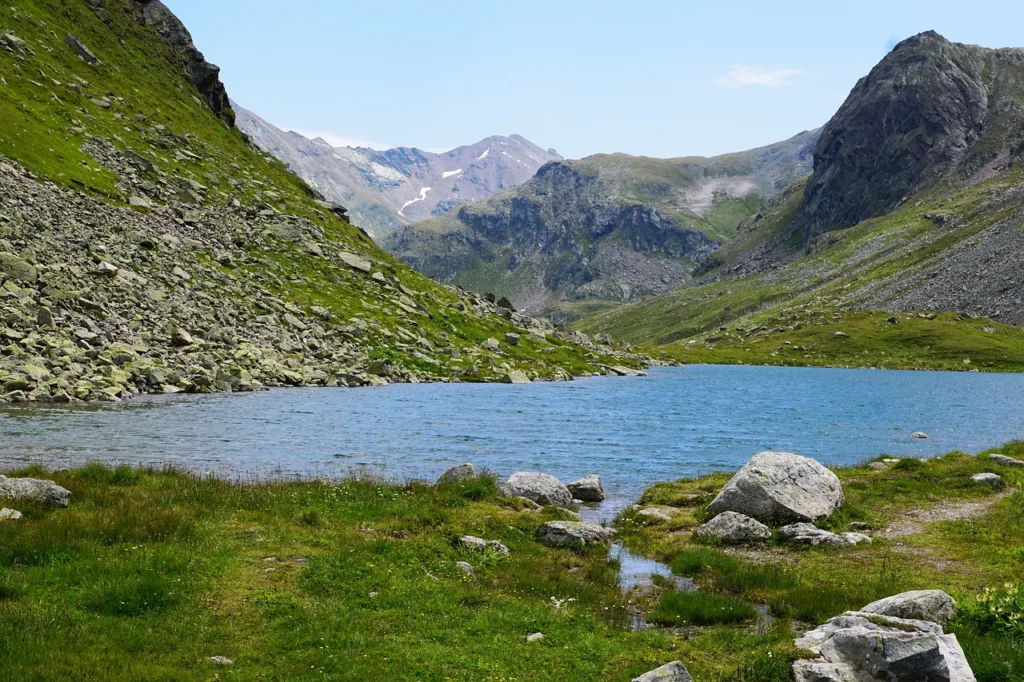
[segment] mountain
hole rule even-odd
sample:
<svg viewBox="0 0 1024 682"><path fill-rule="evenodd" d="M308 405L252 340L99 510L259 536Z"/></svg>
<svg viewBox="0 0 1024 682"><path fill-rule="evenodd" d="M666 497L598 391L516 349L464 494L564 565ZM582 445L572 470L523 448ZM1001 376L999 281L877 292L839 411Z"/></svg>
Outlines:
<svg viewBox="0 0 1024 682"><path fill-rule="evenodd" d="M856 86L835 117L825 127L815 148L813 174L782 191L753 219L744 222L735 237L702 265L697 280L665 295L596 315L579 323L580 329L656 347L684 360L870 364L880 367L900 356L908 366L1005 367L1024 347L1020 331L1009 326L1024 324L1024 50L957 45L930 31L902 42Z"/></svg>
<svg viewBox="0 0 1024 682"><path fill-rule="evenodd" d="M256 144L279 159L328 198L347 207L354 223L379 240L399 227L442 214L462 205L524 183L546 162L562 159L552 150L545 151L519 135L489 137L473 145L460 147L443 153L432 153L413 148L399 148L382 151L367 148L333 147L321 138L310 140L293 131L285 132L236 104L239 128L251 137Z"/></svg>
<svg viewBox="0 0 1024 682"><path fill-rule="evenodd" d="M577 304L588 306L635 301L670 290L689 280L693 269L733 235L739 222L759 210L763 201L811 170L811 154L819 132L811 130L779 144L740 153L711 158L657 159L616 154L591 156L582 160L548 163L526 184L428 221L397 231L385 240L385 247L404 262L433 277L480 291L493 291L528 311L546 310L565 301L561 316L574 314L569 308Z"/></svg>
<svg viewBox="0 0 1024 682"><path fill-rule="evenodd" d="M439 285L396 262L285 166L249 144L238 128L217 68L205 60L186 29L159 0L78 0L66 2L14 2L0 8L0 243L0 402L118 400L143 392L175 393L244 390L283 385L360 386L396 381L562 379L635 360L475 296Z"/></svg>

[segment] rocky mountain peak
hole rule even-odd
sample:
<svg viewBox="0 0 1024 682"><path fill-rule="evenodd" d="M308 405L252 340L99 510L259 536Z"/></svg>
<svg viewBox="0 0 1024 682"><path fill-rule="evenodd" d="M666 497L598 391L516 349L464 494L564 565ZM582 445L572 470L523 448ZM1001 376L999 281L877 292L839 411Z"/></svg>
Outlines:
<svg viewBox="0 0 1024 682"><path fill-rule="evenodd" d="M854 225L864 219L886 213L914 193L942 179L969 182L986 170L995 170L1020 156L1024 133L1024 49L994 50L951 42L932 30L903 40L855 87L835 117L826 125L814 151L814 174L808 185L801 217L809 236Z"/></svg>

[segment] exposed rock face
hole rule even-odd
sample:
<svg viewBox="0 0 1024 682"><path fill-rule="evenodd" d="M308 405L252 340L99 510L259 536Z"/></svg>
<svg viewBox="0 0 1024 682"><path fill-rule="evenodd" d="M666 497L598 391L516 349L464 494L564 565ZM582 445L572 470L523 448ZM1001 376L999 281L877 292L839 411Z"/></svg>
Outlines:
<svg viewBox="0 0 1024 682"><path fill-rule="evenodd" d="M632 682L693 682L692 678L683 664L679 661L674 661L633 679Z"/></svg>
<svg viewBox="0 0 1024 682"><path fill-rule="evenodd" d="M599 475L592 474L570 483L566 486L574 499L580 500L586 502L599 502L604 499L604 495L602 483Z"/></svg>
<svg viewBox="0 0 1024 682"><path fill-rule="evenodd" d="M709 506L711 512L735 511L765 522L814 521L828 516L843 505L844 499L841 485L837 476L815 460L790 453L764 452L756 455L733 477Z"/></svg>
<svg viewBox="0 0 1024 682"><path fill-rule="evenodd" d="M771 531L767 526L748 516L734 512L728 511L720 514L698 528L695 532L695 536L700 539L713 540L730 544L757 542L765 542L771 538Z"/></svg>
<svg viewBox="0 0 1024 682"><path fill-rule="evenodd" d="M511 475L507 481L501 486L502 493L508 497L524 497L540 504L567 508L572 505L572 496L568 489L556 478L547 474L535 472L518 472Z"/></svg>
<svg viewBox="0 0 1024 682"><path fill-rule="evenodd" d="M71 492L52 481L27 478L10 478L0 475L0 499L29 501L52 506L68 507L71 497Z"/></svg>
<svg viewBox="0 0 1024 682"><path fill-rule="evenodd" d="M955 635L945 635L941 626L930 622L851 612L833 619L797 640L796 647L819 654L820 659L796 661L793 671L796 682L873 682L880 679L895 682L976 682Z"/></svg>
<svg viewBox="0 0 1024 682"><path fill-rule="evenodd" d="M437 484L441 485L446 483L457 482L472 479L476 477L476 471L474 465L470 463L466 463L449 468L437 479Z"/></svg>
<svg viewBox="0 0 1024 682"><path fill-rule="evenodd" d="M956 603L952 597L942 590L924 590L903 593L874 602L862 608L861 612L870 613L907 619L926 621L944 625L953 617L956 607Z"/></svg>
<svg viewBox="0 0 1024 682"><path fill-rule="evenodd" d="M146 25L154 27L167 41L171 48L180 55L191 76L192 81L212 111L220 117L230 126L234 125L235 117L225 88L219 77L220 73L219 67L209 63L194 44L190 33L178 18L159 0L134 0L141 10L142 22Z"/></svg>
<svg viewBox="0 0 1024 682"><path fill-rule="evenodd" d="M993 454L988 457L992 461L1005 466L1014 467L1024 467L1024 461L999 454Z"/></svg>
<svg viewBox="0 0 1024 682"><path fill-rule="evenodd" d="M583 547L588 545L608 543L612 535L612 530L600 526L583 522L567 521L552 521L544 524L537 530L537 537L540 541L553 546L564 547Z"/></svg>
<svg viewBox="0 0 1024 682"><path fill-rule="evenodd" d="M850 226L894 209L903 199L941 178L966 180L983 169L1011 161L1024 154L1024 111L1019 90L1024 83L1024 49L993 50L950 42L932 31L904 40L864 78L859 81L835 117L825 127L814 151L814 174L807 187L802 215L809 236Z"/></svg>
<svg viewBox="0 0 1024 682"><path fill-rule="evenodd" d="M823 545L834 547L845 547L865 543L870 544L873 540L868 536L860 533L850 532L835 534L816 527L808 523L798 523L781 527L778 532L780 537L790 542L814 546Z"/></svg>
<svg viewBox="0 0 1024 682"><path fill-rule="evenodd" d="M396 232L385 241L385 248L408 264L440 280L506 295L519 310L536 311L563 301L599 300L629 303L671 290L690 279L694 266L709 256L736 228L735 214L746 216L756 212L762 201L810 170L810 149L817 137L816 130L769 147L719 158L648 159L617 154L592 156L582 160L548 163L523 185L432 220Z"/></svg>

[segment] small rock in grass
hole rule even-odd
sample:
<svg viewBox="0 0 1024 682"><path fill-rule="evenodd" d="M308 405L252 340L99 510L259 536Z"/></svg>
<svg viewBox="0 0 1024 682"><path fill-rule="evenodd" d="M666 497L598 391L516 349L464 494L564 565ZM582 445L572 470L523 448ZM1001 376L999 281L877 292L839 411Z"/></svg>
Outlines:
<svg viewBox="0 0 1024 682"><path fill-rule="evenodd" d="M544 638L543 634L539 632L530 634L526 638L526 642L533 642L538 641Z"/></svg>
<svg viewBox="0 0 1024 682"><path fill-rule="evenodd" d="M1015 467L1024 467L1024 462L1016 459L999 454L989 454L989 459L1001 465Z"/></svg>
<svg viewBox="0 0 1024 682"><path fill-rule="evenodd" d="M502 493L509 497L525 497L541 505L551 505L565 508L572 504L572 496L568 489L556 478L547 474L535 472L518 472L511 475L501 487Z"/></svg>
<svg viewBox="0 0 1024 682"><path fill-rule="evenodd" d="M461 561L456 562L456 566L461 572L470 577L474 577L475 573L472 565L467 562Z"/></svg>
<svg viewBox="0 0 1024 682"><path fill-rule="evenodd" d="M876 471L884 471L888 470L889 466L885 463L881 461L877 461L875 462L871 462L868 466L871 470Z"/></svg>
<svg viewBox="0 0 1024 682"><path fill-rule="evenodd" d="M544 543L559 547L583 547L588 545L608 543L613 532L609 529L589 523L565 521L552 521L544 524L537 530L537 538Z"/></svg>
<svg viewBox="0 0 1024 682"><path fill-rule="evenodd" d="M998 484L1003 480L1002 477L997 474L989 472L972 475L972 480L979 483L994 485Z"/></svg>
<svg viewBox="0 0 1024 682"><path fill-rule="evenodd" d="M486 547L495 553L501 556L509 556L510 552L509 548L500 542L492 540L493 541L487 541Z"/></svg>
<svg viewBox="0 0 1024 682"><path fill-rule="evenodd" d="M487 543L484 539L477 537L468 535L460 537L459 542L460 547L481 552L485 551L487 547Z"/></svg>
<svg viewBox="0 0 1024 682"><path fill-rule="evenodd" d="M440 485L445 483L458 482L472 479L476 477L476 471L474 465L470 463L466 463L449 468L437 480L437 484Z"/></svg>
<svg viewBox="0 0 1024 682"><path fill-rule="evenodd" d="M798 523L782 527L778 532L783 539L799 544L807 544L813 546L823 545L835 547L846 547L864 543L872 543L871 537L858 533L845 533L838 535L818 528L808 523Z"/></svg>
<svg viewBox="0 0 1024 682"><path fill-rule="evenodd" d="M16 510L7 508L2 508L4 509L0 509L0 521L13 521L22 520L23 516L21 512Z"/></svg>
<svg viewBox="0 0 1024 682"><path fill-rule="evenodd" d="M724 543L764 542L771 538L771 530L765 525L750 517L734 512L723 512L698 528L695 532L695 536L700 539L711 540L717 540Z"/></svg>
<svg viewBox="0 0 1024 682"><path fill-rule="evenodd" d="M657 507L652 507L639 510L635 515L643 517L646 519L656 521L670 521L672 518L671 514Z"/></svg>
<svg viewBox="0 0 1024 682"><path fill-rule="evenodd" d="M632 682L693 682L692 678L681 661L674 661L656 669L650 671L632 680Z"/></svg>
<svg viewBox="0 0 1024 682"><path fill-rule="evenodd" d="M211 656L208 660L213 664L219 666L227 667L233 665L234 661L232 659L222 656Z"/></svg>
<svg viewBox="0 0 1024 682"><path fill-rule="evenodd" d="M66 489L49 480L43 480L28 478L10 478L0 475L0 499L21 500L33 501L47 505L67 507L70 503L71 493Z"/></svg>

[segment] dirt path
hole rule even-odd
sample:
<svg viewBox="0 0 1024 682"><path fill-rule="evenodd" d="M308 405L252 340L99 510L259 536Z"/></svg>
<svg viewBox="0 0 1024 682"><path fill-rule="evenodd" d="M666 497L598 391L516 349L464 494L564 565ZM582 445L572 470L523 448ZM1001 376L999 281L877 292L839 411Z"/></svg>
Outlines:
<svg viewBox="0 0 1024 682"><path fill-rule="evenodd" d="M1008 489L994 496L988 500L980 502L943 502L936 506L910 510L880 533L878 537L893 540L909 537L923 532L925 524L976 519L984 515L995 504L1016 492L1016 489Z"/></svg>

